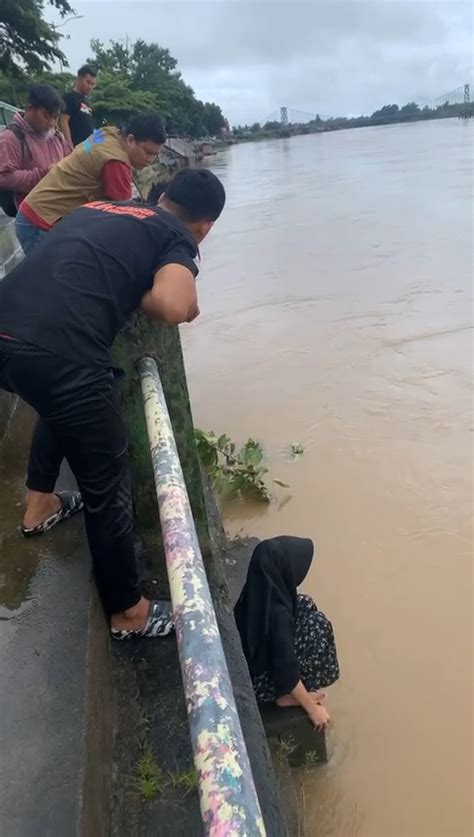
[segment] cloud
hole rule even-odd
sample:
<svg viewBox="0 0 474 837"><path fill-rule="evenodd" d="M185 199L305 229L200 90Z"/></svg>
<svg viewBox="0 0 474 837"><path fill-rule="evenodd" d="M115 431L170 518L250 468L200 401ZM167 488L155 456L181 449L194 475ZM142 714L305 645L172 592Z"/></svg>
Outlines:
<svg viewBox="0 0 474 837"><path fill-rule="evenodd" d="M210 2L195 0L184 2L93 0L78 0L73 4L83 19L71 21L61 30L71 36L62 43L74 69L90 54L89 41L93 36L102 40L125 38L157 41L175 56L186 80L201 98L218 102L233 123L261 121L283 104L303 111L342 115L372 111L383 104L435 97L472 79L471 47L473 34L471 4L454 0L373 0L369 2L353 0L331 0L327 2L242 2L238 0Z"/></svg>

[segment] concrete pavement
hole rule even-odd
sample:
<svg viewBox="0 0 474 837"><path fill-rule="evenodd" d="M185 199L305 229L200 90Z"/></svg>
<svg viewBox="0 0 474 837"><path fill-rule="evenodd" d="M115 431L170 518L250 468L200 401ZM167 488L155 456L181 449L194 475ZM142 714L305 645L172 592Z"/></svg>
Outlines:
<svg viewBox="0 0 474 837"><path fill-rule="evenodd" d="M31 540L24 540L17 530L21 517L24 490L23 485L32 421L31 411L20 405L0 449L0 669L2 673L0 691L0 834L4 837L68 837L78 834L99 837L107 833L112 730L112 697L109 677L110 663L108 632L91 580L90 562L80 517L63 524L50 533ZM70 485L72 477L64 474L63 487Z"/></svg>

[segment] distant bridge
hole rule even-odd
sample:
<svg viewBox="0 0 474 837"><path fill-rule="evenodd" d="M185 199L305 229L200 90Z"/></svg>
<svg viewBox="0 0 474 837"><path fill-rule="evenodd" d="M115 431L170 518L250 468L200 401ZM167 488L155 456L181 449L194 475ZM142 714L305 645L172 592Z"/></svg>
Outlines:
<svg viewBox="0 0 474 837"><path fill-rule="evenodd" d="M287 106L283 106L268 116L261 124L265 124L269 122L277 122L284 126L294 124L306 124L314 121L319 118L325 121L334 117L326 114L305 112ZM472 94L474 91L474 84L466 83L454 89L434 98L415 101L420 108L428 107L433 110L445 104L468 104L472 103Z"/></svg>
<svg viewBox="0 0 474 837"><path fill-rule="evenodd" d="M467 83L435 98L418 101L417 102L420 108L427 107L434 110L438 107L447 104L470 104L472 100L471 96L474 86L469 83Z"/></svg>

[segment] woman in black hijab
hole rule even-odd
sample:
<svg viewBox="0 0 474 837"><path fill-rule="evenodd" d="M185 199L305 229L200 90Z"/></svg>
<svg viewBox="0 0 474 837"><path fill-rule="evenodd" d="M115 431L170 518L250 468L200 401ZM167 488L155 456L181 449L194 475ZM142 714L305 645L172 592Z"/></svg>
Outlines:
<svg viewBox="0 0 474 837"><path fill-rule="evenodd" d="M302 705L317 728L322 728L329 720L329 715L323 704L325 695L319 690L334 683L340 677L335 642L331 624L317 608L310 596L298 594L297 589L307 575L313 559L314 547L311 540L294 537L282 536L263 541L256 547L250 562L246 582L235 608L235 616L257 699L261 703L275 702L281 706Z"/></svg>

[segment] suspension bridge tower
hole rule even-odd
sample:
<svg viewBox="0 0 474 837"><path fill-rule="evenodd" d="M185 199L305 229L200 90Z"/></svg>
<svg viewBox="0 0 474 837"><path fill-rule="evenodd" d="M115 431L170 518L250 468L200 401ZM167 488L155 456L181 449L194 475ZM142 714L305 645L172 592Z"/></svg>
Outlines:
<svg viewBox="0 0 474 837"><path fill-rule="evenodd" d="M288 107L284 106L280 108L280 121L282 126L288 126Z"/></svg>
<svg viewBox="0 0 474 837"><path fill-rule="evenodd" d="M464 85L464 103L470 103L470 84L468 83Z"/></svg>

